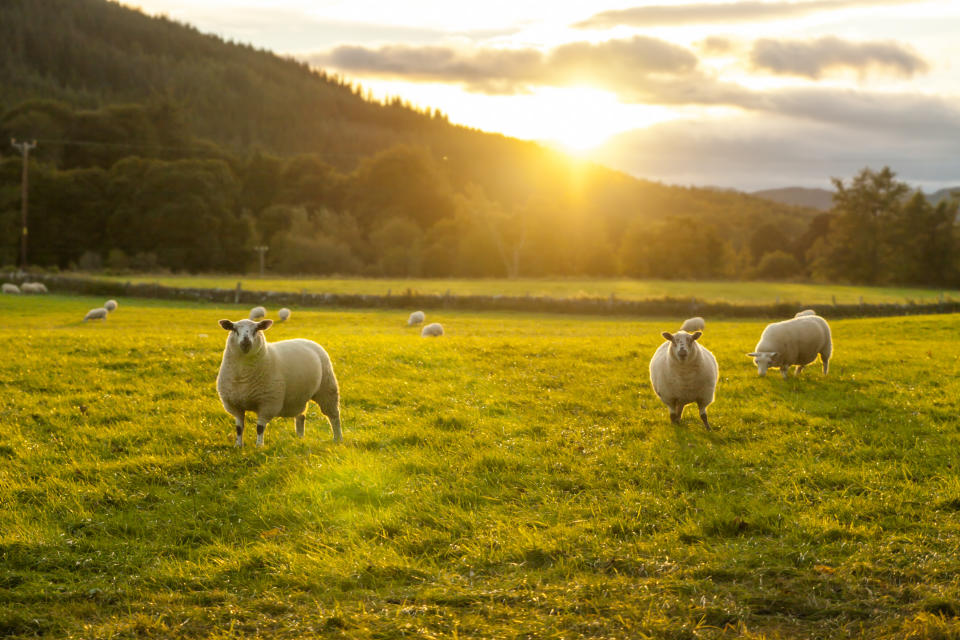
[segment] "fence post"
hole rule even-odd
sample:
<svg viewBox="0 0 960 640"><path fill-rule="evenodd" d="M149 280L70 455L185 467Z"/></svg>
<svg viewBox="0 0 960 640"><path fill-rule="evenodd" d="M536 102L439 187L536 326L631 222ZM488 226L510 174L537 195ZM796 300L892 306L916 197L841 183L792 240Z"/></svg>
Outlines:
<svg viewBox="0 0 960 640"><path fill-rule="evenodd" d="M236 286L234 300L235 303L239 303L242 290L242 283L238 281L237 285Z"/></svg>

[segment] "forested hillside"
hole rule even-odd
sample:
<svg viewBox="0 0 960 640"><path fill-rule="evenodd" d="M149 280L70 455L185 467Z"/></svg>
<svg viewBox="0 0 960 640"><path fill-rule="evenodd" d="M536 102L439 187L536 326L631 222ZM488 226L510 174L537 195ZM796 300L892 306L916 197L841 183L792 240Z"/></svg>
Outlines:
<svg viewBox="0 0 960 640"><path fill-rule="evenodd" d="M7 0L0 5L0 138L37 139L31 160L29 262L33 265L231 271L248 269L255 261L254 245L267 244L269 268L286 273L446 276L615 275L673 277L804 277L809 271L808 252L830 225L813 210L776 203L739 193L661 185L572 159L534 144L451 125L440 112L415 110L395 100L385 104L365 99L360 90L289 59L203 34L190 27L99 0ZM0 149L0 266L18 262L21 157L5 143Z"/></svg>

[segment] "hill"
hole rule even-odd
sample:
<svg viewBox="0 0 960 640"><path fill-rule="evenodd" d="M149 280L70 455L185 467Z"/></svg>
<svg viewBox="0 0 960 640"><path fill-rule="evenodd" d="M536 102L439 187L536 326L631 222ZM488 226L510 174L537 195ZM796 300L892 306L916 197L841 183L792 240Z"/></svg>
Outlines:
<svg viewBox="0 0 960 640"><path fill-rule="evenodd" d="M791 239L803 235L815 211L738 194L662 185L575 160L535 144L452 125L436 110L416 111L397 99L384 104L366 99L361 89L290 59L201 33L191 27L102 0L11 0L0 4L0 138L37 138L32 220L45 222L31 230L32 261L64 267L88 255L93 265L115 254L117 266L140 254L139 266L240 270L252 261L252 245L270 245L270 267L288 272L405 275L646 275L727 276L727 256L743 249L757 226L772 223ZM17 260L19 159L7 150L0 171L0 264ZM684 218L698 223L667 252L669 226ZM204 247L198 238L211 239L216 248ZM670 255L650 253L653 245Z"/></svg>
<svg viewBox="0 0 960 640"><path fill-rule="evenodd" d="M927 199L934 205L935 205L944 200L951 198L957 199L960 195L960 186L941 189L930 194L927 194Z"/></svg>
<svg viewBox="0 0 960 640"><path fill-rule="evenodd" d="M829 210L833 204L833 192L823 189L796 187L786 187L788 188L771 189L751 192L751 195L773 201L794 206L813 208L823 212Z"/></svg>

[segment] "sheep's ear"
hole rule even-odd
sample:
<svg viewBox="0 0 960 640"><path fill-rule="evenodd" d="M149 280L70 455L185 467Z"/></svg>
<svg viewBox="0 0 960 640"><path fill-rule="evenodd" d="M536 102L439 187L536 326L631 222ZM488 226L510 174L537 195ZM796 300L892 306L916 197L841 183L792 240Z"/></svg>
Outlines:
<svg viewBox="0 0 960 640"><path fill-rule="evenodd" d="M759 356L760 354L756 352L746 353L747 358L748 357L755 358Z"/></svg>
<svg viewBox="0 0 960 640"><path fill-rule="evenodd" d="M257 330L264 331L270 328L273 324L273 320L269 319L264 319L257 324Z"/></svg>
<svg viewBox="0 0 960 640"><path fill-rule="evenodd" d="M230 331L234 329L234 323L226 319L222 319L218 322L223 329Z"/></svg>
<svg viewBox="0 0 960 640"><path fill-rule="evenodd" d="M779 352L768 352L769 357L772 358L776 357L777 356Z"/></svg>
<svg viewBox="0 0 960 640"><path fill-rule="evenodd" d="M662 332L662 337L668 341L673 342L674 342L674 336L668 332Z"/></svg>
<svg viewBox="0 0 960 640"><path fill-rule="evenodd" d="M702 336L702 332L701 331L697 331L692 334L692 340L696 341L698 338Z"/></svg>

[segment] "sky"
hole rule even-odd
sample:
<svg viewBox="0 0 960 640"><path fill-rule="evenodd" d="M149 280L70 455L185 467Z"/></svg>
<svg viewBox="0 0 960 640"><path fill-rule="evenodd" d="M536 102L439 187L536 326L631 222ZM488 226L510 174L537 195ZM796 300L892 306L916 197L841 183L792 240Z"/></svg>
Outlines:
<svg viewBox="0 0 960 640"><path fill-rule="evenodd" d="M864 167L893 169L900 179L929 191L960 185L960 0L654 0L539 1L487 0L481 2L336 0L136 0L125 4L190 24L205 32L293 57L362 85L379 98L401 97L414 105L440 109L455 123L547 144L640 177L671 184L756 190L792 186L831 188L831 177L849 180Z"/></svg>

